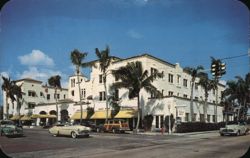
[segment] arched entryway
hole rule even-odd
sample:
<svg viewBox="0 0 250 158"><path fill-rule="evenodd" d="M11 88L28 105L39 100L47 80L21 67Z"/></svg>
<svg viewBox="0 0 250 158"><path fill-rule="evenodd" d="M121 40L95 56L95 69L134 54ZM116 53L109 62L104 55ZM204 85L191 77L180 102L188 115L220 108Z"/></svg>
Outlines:
<svg viewBox="0 0 250 158"><path fill-rule="evenodd" d="M69 119L68 112L67 110L61 110L61 122L66 123L64 122L68 122Z"/></svg>
<svg viewBox="0 0 250 158"><path fill-rule="evenodd" d="M46 124L46 118L40 118L40 122L39 125L41 126L45 126ZM40 111L39 115L40 114L41 115L45 115L48 114L44 111Z"/></svg>
<svg viewBox="0 0 250 158"><path fill-rule="evenodd" d="M49 125L52 125L56 123L56 118L49 118L48 121ZM51 115L57 115L57 112L54 110L52 110L48 113Z"/></svg>

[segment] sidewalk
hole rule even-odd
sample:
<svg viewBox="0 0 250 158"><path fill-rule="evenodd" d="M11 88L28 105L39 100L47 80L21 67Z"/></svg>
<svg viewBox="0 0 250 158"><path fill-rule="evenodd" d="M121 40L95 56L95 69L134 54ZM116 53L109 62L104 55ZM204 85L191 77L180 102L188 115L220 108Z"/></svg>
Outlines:
<svg viewBox="0 0 250 158"><path fill-rule="evenodd" d="M178 136L193 135L204 134L213 133L217 133L218 131L219 130L215 130L211 131L207 131L195 132L181 133L174 133L168 134L167 132L163 133L159 132L138 132L135 134L142 135L167 135L165 136L170 135ZM133 131L128 131L127 133L133 134Z"/></svg>

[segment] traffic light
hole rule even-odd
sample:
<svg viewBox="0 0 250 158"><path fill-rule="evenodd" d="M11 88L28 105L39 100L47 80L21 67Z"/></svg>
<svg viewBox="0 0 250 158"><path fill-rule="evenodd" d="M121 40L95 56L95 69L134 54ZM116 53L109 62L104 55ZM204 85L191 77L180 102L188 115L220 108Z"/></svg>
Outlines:
<svg viewBox="0 0 250 158"><path fill-rule="evenodd" d="M226 73L226 64L221 62L221 60L219 59L212 59L211 68L211 72L213 76L219 78Z"/></svg>

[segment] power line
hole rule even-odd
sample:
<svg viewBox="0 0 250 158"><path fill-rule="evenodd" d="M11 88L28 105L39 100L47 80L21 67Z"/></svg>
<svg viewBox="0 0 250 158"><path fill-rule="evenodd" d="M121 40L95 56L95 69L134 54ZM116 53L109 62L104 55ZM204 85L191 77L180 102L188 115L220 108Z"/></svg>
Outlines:
<svg viewBox="0 0 250 158"><path fill-rule="evenodd" d="M220 60L232 59L241 57L246 56L248 56L248 52L247 54L243 54L241 55L228 57L222 58Z"/></svg>

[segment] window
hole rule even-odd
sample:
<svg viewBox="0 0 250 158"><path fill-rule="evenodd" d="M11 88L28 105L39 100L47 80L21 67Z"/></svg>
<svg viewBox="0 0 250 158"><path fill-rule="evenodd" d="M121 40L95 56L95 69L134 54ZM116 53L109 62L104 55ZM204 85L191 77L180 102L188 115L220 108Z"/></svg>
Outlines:
<svg viewBox="0 0 250 158"><path fill-rule="evenodd" d="M189 113L185 113L185 121L188 122L189 120Z"/></svg>
<svg viewBox="0 0 250 158"><path fill-rule="evenodd" d="M157 71L155 68L151 68L151 75L154 75Z"/></svg>
<svg viewBox="0 0 250 158"><path fill-rule="evenodd" d="M214 123L215 121L215 115L212 115L212 119Z"/></svg>
<svg viewBox="0 0 250 158"><path fill-rule="evenodd" d="M211 90L213 91L213 95L215 95L215 89Z"/></svg>
<svg viewBox="0 0 250 158"><path fill-rule="evenodd" d="M204 114L200 114L200 121L203 122L205 121Z"/></svg>
<svg viewBox="0 0 250 158"><path fill-rule="evenodd" d="M44 96L43 95L43 92L40 92L40 97Z"/></svg>
<svg viewBox="0 0 250 158"><path fill-rule="evenodd" d="M164 89L162 89L161 94L162 92L162 96L164 96Z"/></svg>
<svg viewBox="0 0 250 158"><path fill-rule="evenodd" d="M103 91L104 92L99 92L99 100L101 101L106 100L105 92Z"/></svg>
<svg viewBox="0 0 250 158"><path fill-rule="evenodd" d="M60 94L54 94L54 98L55 100L57 95L57 99L60 99Z"/></svg>
<svg viewBox="0 0 250 158"><path fill-rule="evenodd" d="M116 75L115 77L115 81L118 81L118 77Z"/></svg>
<svg viewBox="0 0 250 158"><path fill-rule="evenodd" d="M86 95L86 89L84 89L83 92L83 96L85 99Z"/></svg>
<svg viewBox="0 0 250 158"><path fill-rule="evenodd" d="M50 100L50 94L47 94L47 100Z"/></svg>
<svg viewBox="0 0 250 158"><path fill-rule="evenodd" d="M210 122L210 115L207 115L207 122Z"/></svg>
<svg viewBox="0 0 250 158"><path fill-rule="evenodd" d="M187 79L183 79L183 86L186 87L187 87Z"/></svg>
<svg viewBox="0 0 250 158"><path fill-rule="evenodd" d="M66 96L64 93L64 98L65 100Z"/></svg>
<svg viewBox="0 0 250 158"><path fill-rule="evenodd" d="M195 83L195 90L198 90L198 83Z"/></svg>
<svg viewBox="0 0 250 158"><path fill-rule="evenodd" d="M103 75L99 75L99 83L103 83Z"/></svg>
<svg viewBox="0 0 250 158"><path fill-rule="evenodd" d="M74 90L72 90L71 93L72 96L74 96Z"/></svg>
<svg viewBox="0 0 250 158"><path fill-rule="evenodd" d="M35 103L28 103L28 109L34 109L35 107Z"/></svg>
<svg viewBox="0 0 250 158"><path fill-rule="evenodd" d="M198 97L194 97L196 98L193 100L197 100L198 102Z"/></svg>
<svg viewBox="0 0 250 158"><path fill-rule="evenodd" d="M75 79L71 79L71 87L75 87Z"/></svg>
<svg viewBox="0 0 250 158"><path fill-rule="evenodd" d="M162 114L160 117L160 126L162 129L164 122L164 116Z"/></svg>
<svg viewBox="0 0 250 158"><path fill-rule="evenodd" d="M156 128L159 128L159 116L156 116Z"/></svg>
<svg viewBox="0 0 250 158"><path fill-rule="evenodd" d="M169 91L168 94L169 96L173 96L173 92L171 91Z"/></svg>
<svg viewBox="0 0 250 158"><path fill-rule="evenodd" d="M168 81L169 83L173 83L173 76L174 75L170 74L168 76Z"/></svg>
<svg viewBox="0 0 250 158"><path fill-rule="evenodd" d="M179 75L177 75L177 84L181 84L180 83L181 76Z"/></svg>
<svg viewBox="0 0 250 158"><path fill-rule="evenodd" d="M196 121L197 115L196 113L193 114L194 118L193 117L194 121Z"/></svg>
<svg viewBox="0 0 250 158"><path fill-rule="evenodd" d="M118 101L119 99L119 90L117 88L115 91L115 100Z"/></svg>
<svg viewBox="0 0 250 158"><path fill-rule="evenodd" d="M185 93L183 96L184 98L188 98L188 97Z"/></svg>
<svg viewBox="0 0 250 158"><path fill-rule="evenodd" d="M32 97L36 97L36 95L35 91L28 91L28 96Z"/></svg>

